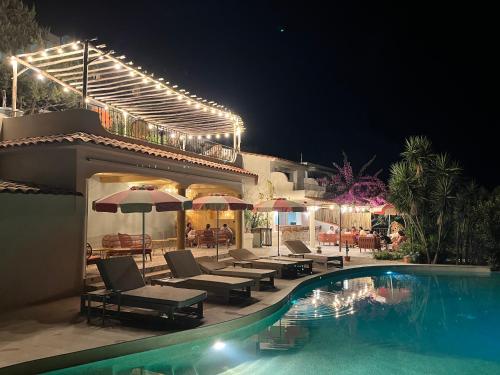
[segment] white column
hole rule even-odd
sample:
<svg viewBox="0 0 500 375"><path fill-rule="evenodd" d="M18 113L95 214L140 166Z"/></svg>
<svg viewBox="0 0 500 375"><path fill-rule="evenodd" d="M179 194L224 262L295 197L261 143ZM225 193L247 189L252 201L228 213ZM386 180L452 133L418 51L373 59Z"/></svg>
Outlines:
<svg viewBox="0 0 500 375"><path fill-rule="evenodd" d="M310 247L312 248L316 247L316 242L315 223L315 211L314 207L310 207L308 211L309 217L309 234L310 238L309 243Z"/></svg>
<svg viewBox="0 0 500 375"><path fill-rule="evenodd" d="M13 71L12 86L12 96L11 105L13 113L13 117L17 116L16 115L17 105L17 80L18 76L17 65L18 67L16 59L12 59L11 62Z"/></svg>

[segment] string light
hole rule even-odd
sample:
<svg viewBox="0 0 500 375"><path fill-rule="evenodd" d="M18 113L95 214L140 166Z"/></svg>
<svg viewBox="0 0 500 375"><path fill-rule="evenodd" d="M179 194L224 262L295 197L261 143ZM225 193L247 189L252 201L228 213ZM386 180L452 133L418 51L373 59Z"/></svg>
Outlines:
<svg viewBox="0 0 500 375"><path fill-rule="evenodd" d="M229 111L223 106L213 101L208 101L183 89L178 89L178 85L171 85L162 77L150 79L149 75L154 78L154 73L149 73L140 66L132 67L133 61L125 62L118 61L125 59L124 54L113 58L114 51L106 52L102 51L106 46L101 44L97 46L89 45L90 53L97 53L98 59L113 63L109 66L116 71L126 68L126 74L131 77L142 76L143 84L152 84L159 90L165 88L166 95L176 95L179 101L183 101L183 105L191 106L197 110L224 118L237 124L241 123L240 119ZM165 110L156 115L154 105L145 100L139 100L139 93L133 85L134 80L126 78L108 91L117 90L122 87L130 86L125 90L132 91L134 97L139 103L132 102L128 103L135 111L142 112L139 118L147 122L152 121L158 121L167 122L175 116L186 116L184 121L194 114L185 112L178 105L175 111ZM78 50L82 48L80 40L71 43L25 55L20 55L21 63L23 58L30 62L41 60L38 56L52 59L43 61L43 69L48 69L53 65L60 64L62 56L50 56L54 53L63 55L67 49ZM81 82L66 82L64 77L68 75L57 72L48 74L49 77L53 76L61 81L63 92L70 92L68 85L72 85L75 89L81 89ZM100 100L115 99L116 92L104 93L100 92L92 96L92 101L107 109L107 105ZM208 117L202 117L191 120L193 125L209 126ZM230 133L207 134L206 139L230 137ZM31 67L36 72L36 78L42 81L46 78L42 72L35 67ZM97 82L95 77L89 77L95 86L108 86L108 84ZM118 108L125 117L129 115L118 103ZM225 122L220 126L232 126ZM186 135L184 139L194 139ZM239 132L243 131L242 127Z"/></svg>

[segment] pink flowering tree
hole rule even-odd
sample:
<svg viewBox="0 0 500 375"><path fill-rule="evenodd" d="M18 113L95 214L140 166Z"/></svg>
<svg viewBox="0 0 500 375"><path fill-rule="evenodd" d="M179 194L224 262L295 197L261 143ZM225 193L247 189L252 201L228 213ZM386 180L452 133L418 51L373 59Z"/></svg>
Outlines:
<svg viewBox="0 0 500 375"><path fill-rule="evenodd" d="M374 175L369 175L365 173L369 166L372 164L376 157L375 155L366 163L360 169L359 173L355 174L346 154L343 153L344 158L342 167L336 163L332 163L338 172L329 179L325 178L318 179L318 183L322 186L326 187L326 198L334 201L339 204L348 204L378 206L386 203L387 189L385 183L378 177L382 170L377 171Z"/></svg>

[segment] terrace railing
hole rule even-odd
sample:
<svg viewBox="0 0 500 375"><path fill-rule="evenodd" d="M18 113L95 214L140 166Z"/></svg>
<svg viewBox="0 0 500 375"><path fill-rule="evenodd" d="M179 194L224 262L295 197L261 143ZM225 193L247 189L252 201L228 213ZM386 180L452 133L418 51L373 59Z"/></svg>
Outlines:
<svg viewBox="0 0 500 375"><path fill-rule="evenodd" d="M170 128L166 126L150 123L138 118L126 114L119 110L108 109L98 106L89 105L88 108L98 113L102 126L111 133L148 142L153 144L169 146L184 151L213 158L227 162L232 163L236 160L237 152L234 148L220 143L214 142L200 136L190 135Z"/></svg>

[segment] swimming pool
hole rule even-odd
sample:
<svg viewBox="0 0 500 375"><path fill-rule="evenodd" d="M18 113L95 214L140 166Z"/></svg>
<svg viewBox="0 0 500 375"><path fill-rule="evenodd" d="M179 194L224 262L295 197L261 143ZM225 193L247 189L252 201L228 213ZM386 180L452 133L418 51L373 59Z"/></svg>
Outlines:
<svg viewBox="0 0 500 375"><path fill-rule="evenodd" d="M468 274L419 272L404 273L395 269L359 271L356 275L324 277L298 290L287 305L272 315L258 322L223 335L97 362L57 371L52 374L199 374L203 375L222 374L386 374L390 373L409 374L500 374L500 274L472 275Z"/></svg>

